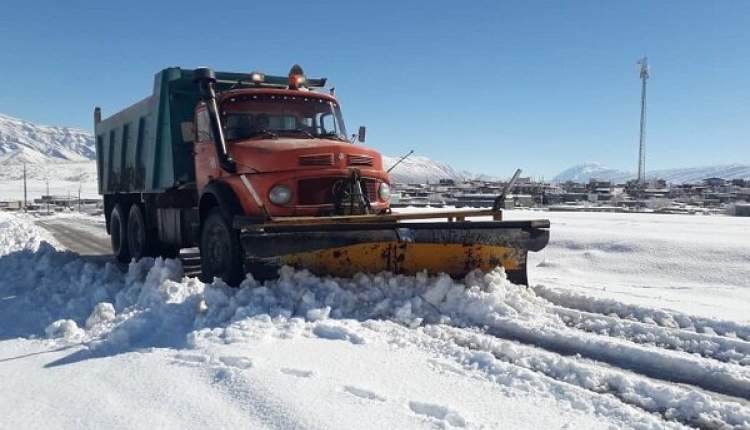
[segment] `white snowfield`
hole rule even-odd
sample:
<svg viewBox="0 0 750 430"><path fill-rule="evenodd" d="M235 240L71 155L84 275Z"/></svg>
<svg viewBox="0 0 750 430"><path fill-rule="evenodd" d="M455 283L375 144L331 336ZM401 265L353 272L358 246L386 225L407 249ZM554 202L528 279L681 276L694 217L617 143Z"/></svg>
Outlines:
<svg viewBox="0 0 750 430"><path fill-rule="evenodd" d="M279 279L262 285L249 277L239 289L228 288L219 279L210 285L184 275L179 260L145 259L130 264L126 274L113 265L88 262L76 254L43 242L52 238L26 218L0 213L0 428L226 428L317 429L450 428L577 429L750 428L750 351L748 223L738 218L607 214L508 213L507 218L551 217L553 225L551 245L531 259L532 288L510 284L501 268L488 273L474 272L461 281L444 276L358 275L351 279L321 278L285 267Z"/></svg>

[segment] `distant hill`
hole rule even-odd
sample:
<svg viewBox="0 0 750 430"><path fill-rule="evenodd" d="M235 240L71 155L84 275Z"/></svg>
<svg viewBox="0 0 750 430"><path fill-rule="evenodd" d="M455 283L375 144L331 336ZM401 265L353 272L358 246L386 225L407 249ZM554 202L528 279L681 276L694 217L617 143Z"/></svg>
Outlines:
<svg viewBox="0 0 750 430"><path fill-rule="evenodd" d="M92 134L87 131L73 128L38 125L31 122L0 114L0 164L5 165L9 164L58 162L73 161L77 162L95 159L94 139Z"/></svg>
<svg viewBox="0 0 750 430"><path fill-rule="evenodd" d="M750 164L736 164L719 165L647 171L647 177L663 179L671 183L694 183L710 177L718 177L726 179L750 179ZM568 181L581 182L587 182L591 179L596 179L612 181L618 183L622 183L635 178L636 174L632 172L627 172L608 168L599 163L593 162L588 162L564 170L553 178L553 182L564 182Z"/></svg>
<svg viewBox="0 0 750 430"><path fill-rule="evenodd" d="M393 170L390 174L392 181L402 183L417 183L436 182L441 179L452 179L457 181L461 181L471 179L488 179L491 177L466 171L459 171L447 164L435 161L427 157L418 155L412 155L406 159ZM383 155L383 165L387 169L394 165L400 157L392 157Z"/></svg>
<svg viewBox="0 0 750 430"><path fill-rule="evenodd" d="M591 179L597 179L618 182L623 182L636 176L630 173L608 168L596 162L586 162L586 163L574 166L564 170L553 178L553 182L564 182L568 181L579 182L587 182Z"/></svg>

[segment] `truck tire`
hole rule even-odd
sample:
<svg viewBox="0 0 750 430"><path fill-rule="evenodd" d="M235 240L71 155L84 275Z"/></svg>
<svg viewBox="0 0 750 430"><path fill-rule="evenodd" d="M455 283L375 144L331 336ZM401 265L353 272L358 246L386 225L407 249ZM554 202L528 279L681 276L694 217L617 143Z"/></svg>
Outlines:
<svg viewBox="0 0 750 430"><path fill-rule="evenodd" d="M154 240L152 235L148 234L142 209L139 204L133 204L130 208L127 221L127 240L130 256L136 260L153 255L154 245Z"/></svg>
<svg viewBox="0 0 750 430"><path fill-rule="evenodd" d="M117 203L114 207L111 214L110 223L110 234L112 250L113 254L119 262L126 263L130 261L131 255L129 249L127 230L127 216L121 204Z"/></svg>
<svg viewBox="0 0 750 430"><path fill-rule="evenodd" d="M202 224L200 243L201 266L204 282L212 282L214 278L220 278L230 286L237 286L244 278L242 259L242 252L239 240L238 231L233 228L226 218L222 214L221 208L215 207L210 210L208 215Z"/></svg>

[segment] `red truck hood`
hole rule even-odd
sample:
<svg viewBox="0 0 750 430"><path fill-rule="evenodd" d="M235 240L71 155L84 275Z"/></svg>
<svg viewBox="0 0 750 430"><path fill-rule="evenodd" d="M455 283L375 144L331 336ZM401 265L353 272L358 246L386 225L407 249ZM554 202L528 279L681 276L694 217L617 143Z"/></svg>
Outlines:
<svg viewBox="0 0 750 430"><path fill-rule="evenodd" d="M325 139L291 139L280 138L276 139L255 139L236 142L230 144L230 151L241 171L250 173L255 169L264 173L297 170L342 168L340 169L356 168L379 171L383 171L382 158L378 151L349 143Z"/></svg>

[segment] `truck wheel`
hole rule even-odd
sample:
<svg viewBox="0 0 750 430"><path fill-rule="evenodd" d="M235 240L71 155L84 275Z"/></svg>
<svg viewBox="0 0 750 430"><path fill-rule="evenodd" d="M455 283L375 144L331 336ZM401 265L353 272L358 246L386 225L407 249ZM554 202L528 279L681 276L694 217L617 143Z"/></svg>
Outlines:
<svg viewBox="0 0 750 430"><path fill-rule="evenodd" d="M126 263L130 261L131 255L129 250L127 230L126 226L127 218L122 206L118 202L112 210L110 221L110 231L112 251L117 260L123 263Z"/></svg>
<svg viewBox="0 0 750 430"><path fill-rule="evenodd" d="M147 233L143 212L138 204L133 204L130 209L127 221L127 241L131 257L137 260L147 256L151 256L153 248L153 241Z"/></svg>
<svg viewBox="0 0 750 430"><path fill-rule="evenodd" d="M200 246L201 264L204 282L212 282L214 277L220 278L229 285L236 286L243 280L242 253L238 233L225 218L219 208L215 207L210 212L202 224Z"/></svg>

